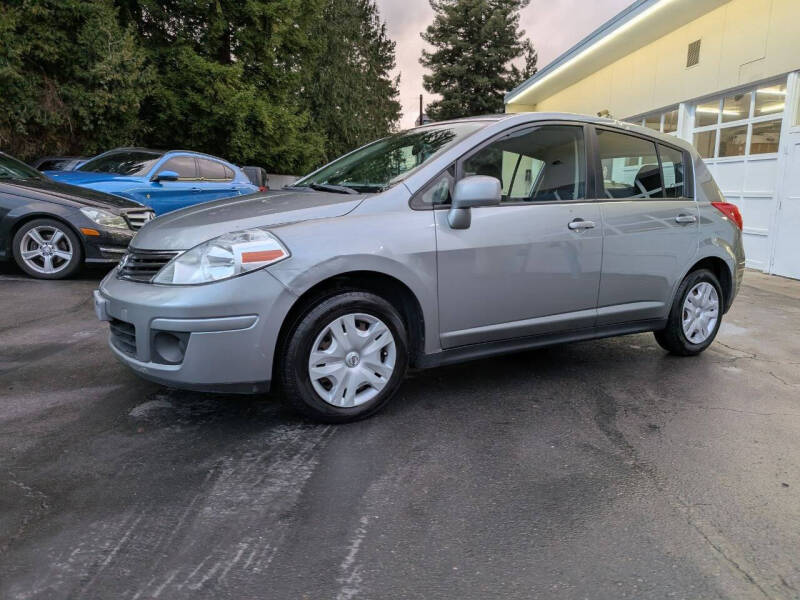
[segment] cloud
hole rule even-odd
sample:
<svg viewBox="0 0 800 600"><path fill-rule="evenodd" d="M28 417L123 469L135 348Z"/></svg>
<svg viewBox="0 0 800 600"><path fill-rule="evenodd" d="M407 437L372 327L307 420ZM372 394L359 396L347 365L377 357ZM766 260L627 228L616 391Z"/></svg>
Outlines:
<svg viewBox="0 0 800 600"><path fill-rule="evenodd" d="M521 13L521 25L539 53L539 68L544 66L628 5L632 0L533 0ZM422 76L425 70L419 62L424 43L419 34L432 22L433 12L427 0L376 0L382 19L386 22L389 35L396 43L397 72L401 75L399 99L403 108L402 127L411 127L418 115L418 98L420 93L424 93L426 104L432 97L422 88Z"/></svg>

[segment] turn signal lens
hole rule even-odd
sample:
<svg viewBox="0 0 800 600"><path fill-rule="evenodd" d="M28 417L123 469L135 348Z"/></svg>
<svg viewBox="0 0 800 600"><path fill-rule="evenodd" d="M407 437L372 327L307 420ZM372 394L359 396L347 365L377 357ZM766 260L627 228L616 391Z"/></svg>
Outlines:
<svg viewBox="0 0 800 600"><path fill-rule="evenodd" d="M730 220L735 223L740 230L743 228L743 221L742 216L737 206L734 204L726 202L712 202L711 204L726 216Z"/></svg>

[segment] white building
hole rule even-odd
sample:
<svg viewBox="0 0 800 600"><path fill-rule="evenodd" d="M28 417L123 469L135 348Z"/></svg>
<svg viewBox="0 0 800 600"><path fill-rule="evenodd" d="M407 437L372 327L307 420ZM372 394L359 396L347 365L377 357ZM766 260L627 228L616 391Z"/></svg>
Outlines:
<svg viewBox="0 0 800 600"><path fill-rule="evenodd" d="M739 206L744 218L744 236L748 267L800 279L800 0L638 0L506 96L506 112L561 111L602 115L642 124L692 141L706 160L727 199Z"/></svg>

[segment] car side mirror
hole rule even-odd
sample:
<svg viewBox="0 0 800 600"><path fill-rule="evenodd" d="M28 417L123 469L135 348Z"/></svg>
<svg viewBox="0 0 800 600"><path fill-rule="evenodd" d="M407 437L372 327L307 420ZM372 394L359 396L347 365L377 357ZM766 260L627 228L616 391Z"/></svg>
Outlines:
<svg viewBox="0 0 800 600"><path fill-rule="evenodd" d="M497 178L488 176L468 176L457 182L453 194L451 206L448 216L448 223L452 229L465 229L470 227L471 221L471 208L475 207L496 206L500 204L502 196L502 184Z"/></svg>
<svg viewBox="0 0 800 600"><path fill-rule="evenodd" d="M155 181L159 182L170 181L177 181L179 178L179 174L176 172L168 170L159 172L155 178Z"/></svg>

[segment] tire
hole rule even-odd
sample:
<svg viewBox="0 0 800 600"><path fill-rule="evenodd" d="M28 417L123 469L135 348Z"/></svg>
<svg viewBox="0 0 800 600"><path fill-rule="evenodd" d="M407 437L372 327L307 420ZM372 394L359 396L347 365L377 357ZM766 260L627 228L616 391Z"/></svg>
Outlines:
<svg viewBox="0 0 800 600"><path fill-rule="evenodd" d="M692 356L703 352L714 340L720 327L724 303L724 298L720 284L715 275L710 271L702 269L688 274L679 287L669 314L667 325L663 330L654 332L656 340L660 346L672 354L680 356ZM709 291L709 300L703 300L703 291ZM687 298L692 295L693 300L687 304ZM700 304L707 305L706 309L698 308Z"/></svg>
<svg viewBox="0 0 800 600"><path fill-rule="evenodd" d="M74 274L80 267L83 261L83 250L80 240L70 227L58 220L45 218L34 220L24 224L15 234L12 243L12 253L17 264L23 271L34 278L51 280L64 279Z"/></svg>
<svg viewBox="0 0 800 600"><path fill-rule="evenodd" d="M370 416L386 405L400 386L408 367L408 340L406 328L398 311L383 298L368 292L346 291L322 300L301 317L290 331L283 345L278 372L285 402L292 408L315 420L330 423L341 423L359 420ZM316 351L316 365L311 364L311 350Z"/></svg>

